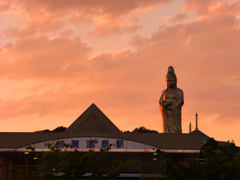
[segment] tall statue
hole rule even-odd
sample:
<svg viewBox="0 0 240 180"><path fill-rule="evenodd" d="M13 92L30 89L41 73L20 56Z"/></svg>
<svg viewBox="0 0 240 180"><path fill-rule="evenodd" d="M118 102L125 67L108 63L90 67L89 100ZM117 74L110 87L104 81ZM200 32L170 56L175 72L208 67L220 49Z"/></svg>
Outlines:
<svg viewBox="0 0 240 180"><path fill-rule="evenodd" d="M159 101L160 107L161 112L163 120L163 127L164 133L182 133L181 120L181 110L184 103L183 91L181 89L177 88L177 79L176 75L172 66L168 66L168 71L166 77L167 88L163 91Z"/></svg>

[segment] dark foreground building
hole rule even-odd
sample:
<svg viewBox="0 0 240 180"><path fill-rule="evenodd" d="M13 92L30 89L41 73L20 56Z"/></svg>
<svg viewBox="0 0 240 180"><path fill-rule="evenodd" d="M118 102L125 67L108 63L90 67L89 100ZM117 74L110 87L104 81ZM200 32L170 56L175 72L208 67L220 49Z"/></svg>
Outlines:
<svg viewBox="0 0 240 180"><path fill-rule="evenodd" d="M28 151L27 146L35 147L35 152L39 152L39 153L50 150L46 147L46 143L53 143L60 142L70 144L73 150L76 149L82 153L87 152L91 149L98 151L102 148L106 148L111 144L112 146L109 153L112 159L117 158L123 160L133 158L139 161L138 165L121 173L118 178L123 179L138 179L141 177L145 179L163 178L164 176L160 171L156 172L156 167L159 166L160 161L153 158L153 153L158 149L170 155L177 161L185 161L197 158L200 151L201 145L205 139L199 130L188 134L173 134L161 133L157 134L143 133L129 133L121 132L104 114L95 104L93 104L83 113L63 132L42 132L16 133L12 132L6 133L0 133L0 163L2 167L0 169L0 180L15 180L20 179L8 170L11 164L19 166L25 171L27 171L26 166L30 166L36 164L33 159L28 159L26 162L26 156Z"/></svg>

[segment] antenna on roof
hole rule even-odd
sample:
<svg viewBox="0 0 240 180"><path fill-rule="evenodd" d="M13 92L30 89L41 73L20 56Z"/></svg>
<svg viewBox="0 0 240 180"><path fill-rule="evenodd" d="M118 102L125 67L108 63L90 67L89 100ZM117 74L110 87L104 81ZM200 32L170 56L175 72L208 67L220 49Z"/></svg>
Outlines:
<svg viewBox="0 0 240 180"><path fill-rule="evenodd" d="M197 111L195 115L196 117L196 126L195 130L198 130L198 114Z"/></svg>
<svg viewBox="0 0 240 180"><path fill-rule="evenodd" d="M190 121L189 126L189 133L193 132L192 131L191 128L192 130L192 126Z"/></svg>

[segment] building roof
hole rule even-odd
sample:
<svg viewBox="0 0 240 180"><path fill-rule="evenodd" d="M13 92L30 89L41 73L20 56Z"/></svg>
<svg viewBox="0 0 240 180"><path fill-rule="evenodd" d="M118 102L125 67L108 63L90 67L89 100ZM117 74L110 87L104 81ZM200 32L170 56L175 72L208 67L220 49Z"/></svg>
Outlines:
<svg viewBox="0 0 240 180"><path fill-rule="evenodd" d="M121 139L138 142L162 149L185 150L199 150L201 146L201 135L192 133L190 134L173 134L161 133L157 134L143 133L122 133L104 114L94 103L88 109L79 116L69 127L66 131L62 132L34 132L24 133L18 132L0 133L0 148L18 148L37 143L52 140L69 138L84 137L103 137L108 138Z"/></svg>
<svg viewBox="0 0 240 180"><path fill-rule="evenodd" d="M82 113L66 130L67 133L75 133L79 132L84 133L119 133L121 132L99 108L93 103L93 104L88 107L87 110Z"/></svg>
<svg viewBox="0 0 240 180"><path fill-rule="evenodd" d="M201 131L197 129L195 129L195 130L191 132L191 134L198 135L200 136L201 140L201 144L202 144L206 143L209 138L209 136L208 136Z"/></svg>
<svg viewBox="0 0 240 180"><path fill-rule="evenodd" d="M199 150L201 146L200 139L200 135L186 134L166 134L162 133L158 134L138 133L69 133L63 132L59 133L47 132L37 132L33 133L0 133L0 148L18 148L37 143L52 140L69 138L84 137L100 137L120 139L128 140L137 142L153 146L158 148L165 149L172 149L195 150Z"/></svg>

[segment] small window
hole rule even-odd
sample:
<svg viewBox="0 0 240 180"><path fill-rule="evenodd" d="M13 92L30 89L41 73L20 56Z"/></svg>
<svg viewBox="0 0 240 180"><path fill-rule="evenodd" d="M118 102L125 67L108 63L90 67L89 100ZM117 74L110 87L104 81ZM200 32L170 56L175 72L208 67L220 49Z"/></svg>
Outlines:
<svg viewBox="0 0 240 180"><path fill-rule="evenodd" d="M124 141L122 140L117 140L116 143L116 148L124 148Z"/></svg>
<svg viewBox="0 0 240 180"><path fill-rule="evenodd" d="M109 145L109 141L107 140L102 140L101 148L107 148Z"/></svg>
<svg viewBox="0 0 240 180"><path fill-rule="evenodd" d="M95 147L94 140L87 140L87 148L94 148Z"/></svg>
<svg viewBox="0 0 240 180"><path fill-rule="evenodd" d="M72 140L72 148L79 148L79 140Z"/></svg>

